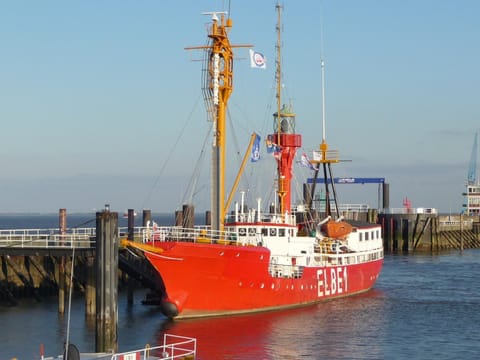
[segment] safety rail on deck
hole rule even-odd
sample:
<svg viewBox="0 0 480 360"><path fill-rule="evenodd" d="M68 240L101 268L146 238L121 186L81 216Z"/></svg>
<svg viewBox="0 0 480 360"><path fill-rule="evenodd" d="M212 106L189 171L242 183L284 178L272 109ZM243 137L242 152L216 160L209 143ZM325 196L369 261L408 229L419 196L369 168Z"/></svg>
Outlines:
<svg viewBox="0 0 480 360"><path fill-rule="evenodd" d="M96 228L75 228L73 229L67 229L63 235L58 229L0 229L0 247L23 248L95 248ZM230 231L217 231L211 230L209 226L197 226L193 228L185 228L178 226L155 227L135 227L133 233L134 241L188 241L193 242L233 244L237 242L237 233ZM119 227L118 234L119 238L126 238L128 235L128 228L124 227Z"/></svg>
<svg viewBox="0 0 480 360"><path fill-rule="evenodd" d="M164 334L164 341L163 345L155 346L151 347L147 346L143 349L120 353L112 355L111 360L134 359L150 359L153 355L152 359L186 359L190 358L193 359L196 355L196 339L194 338L168 334Z"/></svg>
<svg viewBox="0 0 480 360"><path fill-rule="evenodd" d="M151 242L160 241L178 241L189 242L212 243L232 244L237 242L236 233L229 231L217 231L213 230L208 226L197 226L193 228L185 228L178 226L168 226L170 227L143 228L142 238L144 242L151 241Z"/></svg>
<svg viewBox="0 0 480 360"><path fill-rule="evenodd" d="M281 278L302 278L303 276L304 266L291 265L283 264L277 264L271 263L269 266L269 270L268 270L272 277Z"/></svg>
<svg viewBox="0 0 480 360"><path fill-rule="evenodd" d="M296 218L295 214L287 214L283 215L276 213L259 213L254 209L252 209L246 213L230 214L226 216L225 221L227 223L239 222L242 223L253 223L258 222L279 224L280 223L284 223L292 225L296 225Z"/></svg>

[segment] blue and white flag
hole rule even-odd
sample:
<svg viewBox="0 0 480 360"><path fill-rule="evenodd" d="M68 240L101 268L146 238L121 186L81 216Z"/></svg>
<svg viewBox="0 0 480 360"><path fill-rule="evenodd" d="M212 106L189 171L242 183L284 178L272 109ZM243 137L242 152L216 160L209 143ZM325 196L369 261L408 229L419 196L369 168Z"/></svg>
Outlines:
<svg viewBox="0 0 480 360"><path fill-rule="evenodd" d="M301 162L300 160L301 165L308 168L312 170L317 170L317 169L311 162L308 158L308 156L304 153L302 153L301 158Z"/></svg>
<svg viewBox="0 0 480 360"><path fill-rule="evenodd" d="M252 68L255 68L266 69L266 59L263 54L262 54L251 49L249 50L250 54L250 64Z"/></svg>
<svg viewBox="0 0 480 360"><path fill-rule="evenodd" d="M279 146L278 146L272 142L273 141L267 139L266 141L267 153L272 153L279 152L280 150Z"/></svg>
<svg viewBox="0 0 480 360"><path fill-rule="evenodd" d="M260 136L257 134L252 147L251 160L251 162L257 162L260 158Z"/></svg>

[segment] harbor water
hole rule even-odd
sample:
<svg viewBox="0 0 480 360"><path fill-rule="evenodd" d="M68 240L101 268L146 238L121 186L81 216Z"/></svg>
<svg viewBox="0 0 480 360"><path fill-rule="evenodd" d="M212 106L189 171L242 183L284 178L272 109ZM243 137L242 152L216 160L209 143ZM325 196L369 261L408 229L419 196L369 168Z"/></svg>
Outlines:
<svg viewBox="0 0 480 360"><path fill-rule="evenodd" d="M480 249L436 255L386 255L383 271L373 290L358 296L287 311L281 311L252 315L194 320L167 321L156 308L142 305L143 291L135 292L134 303L129 305L123 292L119 294L118 324L119 350L128 350L161 342L164 332L197 338L197 359L476 359L480 357L480 287ZM23 299L17 307L0 307L0 359L40 359L40 347L42 343L46 355L60 355L67 336L68 313L60 316L56 297L40 301ZM83 353L95 350L95 320L84 316L84 299L77 293L71 304L69 338ZM53 228L58 217L52 216ZM0 222L6 221L2 215Z"/></svg>

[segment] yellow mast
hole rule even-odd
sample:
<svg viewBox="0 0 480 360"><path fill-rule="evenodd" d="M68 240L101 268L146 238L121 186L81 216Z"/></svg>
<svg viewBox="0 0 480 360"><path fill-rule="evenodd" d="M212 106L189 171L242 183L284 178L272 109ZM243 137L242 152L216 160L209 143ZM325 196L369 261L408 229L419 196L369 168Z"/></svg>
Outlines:
<svg viewBox="0 0 480 360"><path fill-rule="evenodd" d="M210 76L210 82L209 86L212 92L214 105L216 108L216 124L213 147L213 164L212 175L213 179L212 204L212 229L222 231L225 214L224 210L225 188L225 176L224 171L225 167L226 121L226 111L227 103L233 89L232 78L233 80L233 52L226 32L231 28L232 24L230 18L225 22L225 15L221 13L221 21L219 25L214 15L213 24L209 36L213 41L208 69Z"/></svg>
<svg viewBox="0 0 480 360"><path fill-rule="evenodd" d="M212 15L212 24L208 36L211 40L211 45L206 46L190 47L186 49L206 49L207 53L205 59L207 72L205 88L204 90L208 93L205 100L209 103L207 106L212 113L214 124L214 138L212 148L212 225L212 230L223 230L226 210L224 206L225 198L226 139L226 111L229 98L233 90L233 53L232 48L237 47L251 47L251 45L231 45L228 38L228 33L232 26L232 22L230 18L225 18L226 12L212 12L203 14Z"/></svg>

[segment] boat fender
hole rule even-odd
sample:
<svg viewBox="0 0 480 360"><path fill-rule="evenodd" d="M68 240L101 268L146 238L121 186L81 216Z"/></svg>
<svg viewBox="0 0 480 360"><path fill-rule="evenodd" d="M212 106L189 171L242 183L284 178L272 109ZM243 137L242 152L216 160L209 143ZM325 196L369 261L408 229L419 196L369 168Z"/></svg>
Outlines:
<svg viewBox="0 0 480 360"><path fill-rule="evenodd" d="M163 300L160 305L160 309L163 315L164 315L168 318L171 319L175 317L179 314L179 311L177 306L174 302L167 300Z"/></svg>

